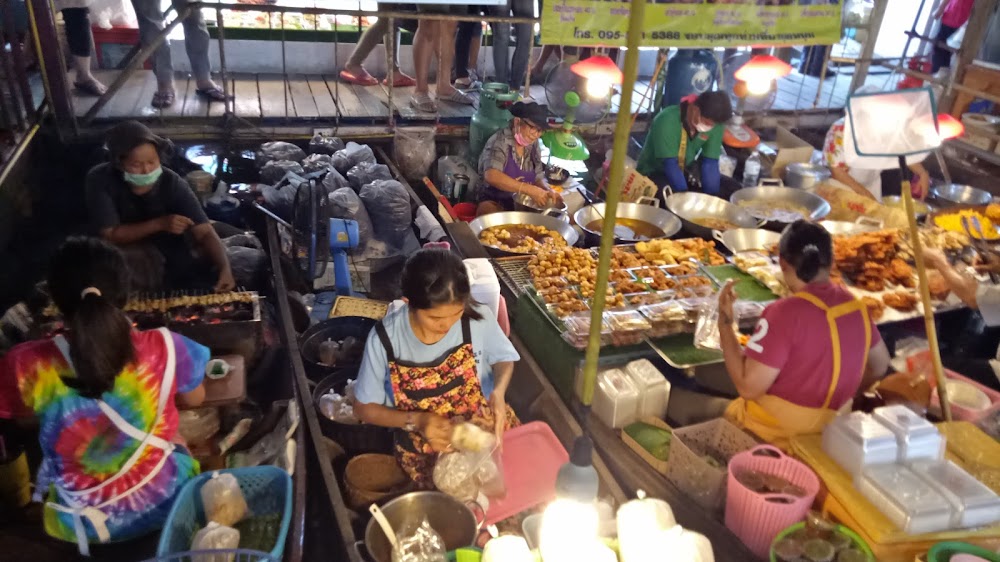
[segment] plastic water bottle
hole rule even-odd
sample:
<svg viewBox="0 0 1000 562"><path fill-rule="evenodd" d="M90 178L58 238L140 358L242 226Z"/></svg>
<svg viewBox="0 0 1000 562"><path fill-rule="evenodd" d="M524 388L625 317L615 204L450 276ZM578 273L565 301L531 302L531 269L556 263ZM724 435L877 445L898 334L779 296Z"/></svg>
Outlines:
<svg viewBox="0 0 1000 562"><path fill-rule="evenodd" d="M746 160L743 173L742 185L744 188L749 187L756 187L759 183L761 168L761 162L759 152L755 150L753 154Z"/></svg>

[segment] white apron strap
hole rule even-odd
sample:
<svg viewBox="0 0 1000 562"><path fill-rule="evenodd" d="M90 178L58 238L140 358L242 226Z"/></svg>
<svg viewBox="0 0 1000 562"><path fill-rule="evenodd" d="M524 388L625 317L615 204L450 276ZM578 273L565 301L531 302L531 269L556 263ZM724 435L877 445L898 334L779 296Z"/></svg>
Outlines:
<svg viewBox="0 0 1000 562"><path fill-rule="evenodd" d="M85 556L89 556L89 546L83 522L84 517L90 522L101 542L108 542L111 537L106 525L107 516L100 508L125 498L151 481L161 471L176 445L150 433L139 429L128 422L116 411L102 400L98 399L98 407L120 431L141 442L128 460L118 472L98 485L88 489L76 491L66 490L57 485L56 490L61 499L67 503L68 507L50 502L46 505L60 512L72 514L74 522L74 528L80 553ZM98 491L129 472L134 466L148 447L154 447L163 451L160 461L136 485L125 491L96 506L81 505L77 498ZM176 351L172 335L165 327L159 330L164 339L167 355L158 398L157 412L150 429L151 432L162 416L170 398L176 374ZM54 337L54 342L68 364L72 367L68 343L62 335Z"/></svg>

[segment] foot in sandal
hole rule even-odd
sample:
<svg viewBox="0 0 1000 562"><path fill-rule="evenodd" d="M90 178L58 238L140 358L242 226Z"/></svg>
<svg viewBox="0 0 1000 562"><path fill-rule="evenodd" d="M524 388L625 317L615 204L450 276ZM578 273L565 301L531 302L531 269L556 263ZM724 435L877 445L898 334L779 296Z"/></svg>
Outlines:
<svg viewBox="0 0 1000 562"><path fill-rule="evenodd" d="M410 99L410 105L418 111L425 113L436 113L438 109L434 101L428 93L414 93Z"/></svg>
<svg viewBox="0 0 1000 562"><path fill-rule="evenodd" d="M152 107L159 109L163 109L172 106L175 100L176 94L174 90L166 90L164 91L157 91L153 96L151 103Z"/></svg>
<svg viewBox="0 0 1000 562"><path fill-rule="evenodd" d="M378 81L367 72L362 65L352 66L348 65L344 69L340 71L339 75L341 79L348 83L365 86L377 85Z"/></svg>

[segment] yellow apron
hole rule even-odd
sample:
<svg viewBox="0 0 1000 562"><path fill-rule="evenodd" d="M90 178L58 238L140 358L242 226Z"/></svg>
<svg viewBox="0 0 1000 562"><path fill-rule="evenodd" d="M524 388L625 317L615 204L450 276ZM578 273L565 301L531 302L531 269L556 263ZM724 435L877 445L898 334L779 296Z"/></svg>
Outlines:
<svg viewBox="0 0 1000 562"><path fill-rule="evenodd" d="M682 118L680 140L678 155L678 163L682 171L684 171L686 167L686 155L688 140L688 135L683 122L683 116Z"/></svg>
<svg viewBox="0 0 1000 562"><path fill-rule="evenodd" d="M766 441L786 450L791 437L802 434L819 433L836 414L829 406L839 382L842 358L841 341L836 319L854 312L860 312L863 318L866 342L863 365L866 365L872 338L871 327L867 307L858 298L830 308L816 296L806 292L799 292L792 296L808 301L825 312L831 336L833 355L832 375L823 405L818 408L801 406L772 395L765 395L756 400L736 399L726 409L725 418L737 425L749 430Z"/></svg>

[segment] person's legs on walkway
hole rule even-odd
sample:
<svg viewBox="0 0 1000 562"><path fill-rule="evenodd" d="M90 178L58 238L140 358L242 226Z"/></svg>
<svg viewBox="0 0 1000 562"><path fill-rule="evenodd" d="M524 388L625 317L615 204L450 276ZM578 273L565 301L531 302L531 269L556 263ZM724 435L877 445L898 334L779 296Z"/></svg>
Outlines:
<svg viewBox="0 0 1000 562"><path fill-rule="evenodd" d="M437 108L429 94L429 75L431 60L436 50L438 30L438 21L424 19L419 21L418 28L413 41L413 55L415 71L416 88L410 103L417 109L426 112L436 112Z"/></svg>
<svg viewBox="0 0 1000 562"><path fill-rule="evenodd" d="M514 90L520 90L524 83L534 42L533 24L515 24L514 29L516 36L516 45L511 64L509 83ZM512 0L512 7L513 17L534 17L534 0Z"/></svg>
<svg viewBox="0 0 1000 562"><path fill-rule="evenodd" d="M952 53L946 49L942 48L935 43L933 48L932 57L932 74L936 74L941 68L950 68L951 64ZM946 42L958 29L940 23L940 27L936 38L936 42Z"/></svg>
<svg viewBox="0 0 1000 562"><path fill-rule="evenodd" d="M495 22L491 24L493 32L493 40L494 81L507 84L510 82L510 48L511 27L510 23ZM489 14L498 17L509 17L511 13L510 0L507 4L489 7Z"/></svg>
<svg viewBox="0 0 1000 562"><path fill-rule="evenodd" d="M447 101L467 105L475 105L475 98L456 89L451 82L449 69L453 67L455 52L455 33L458 22L441 20L437 24L438 66L436 92L438 101Z"/></svg>
<svg viewBox="0 0 1000 562"><path fill-rule="evenodd" d="M363 62L380 42L383 42L388 29L388 18L379 18L376 22L365 29L354 48L343 70L340 71L340 78L348 82L364 85L372 85L377 84L377 80L364 69Z"/></svg>
<svg viewBox="0 0 1000 562"><path fill-rule="evenodd" d="M106 87L91 74L90 65L91 59L92 32L89 17L89 8L68 8L62 10L66 36L70 52L73 58L73 66L75 73L74 87L83 92L95 96L100 96L106 91Z"/></svg>
<svg viewBox="0 0 1000 562"><path fill-rule="evenodd" d="M482 27L481 22L458 22L455 43L455 61L454 65L455 87L460 88L468 88L474 85L470 75L470 69L475 69L481 39ZM474 10L478 14L478 8L470 8L470 15Z"/></svg>
<svg viewBox="0 0 1000 562"><path fill-rule="evenodd" d="M211 66L209 58L209 51L211 40L203 15L200 10L193 10L189 16L182 22L185 36L185 47L196 83L198 94L210 101L225 101L223 90L211 79ZM184 9L189 0L171 0L178 14Z"/></svg>
<svg viewBox="0 0 1000 562"><path fill-rule="evenodd" d="M175 99L175 91L173 79L173 69L170 51L169 39L165 39L153 53L150 60L157 80L157 91L153 97L152 103L153 107L162 108L171 106ZM164 18L158 0L131 0L136 16L139 30L140 44L144 46L152 43L164 26Z"/></svg>

